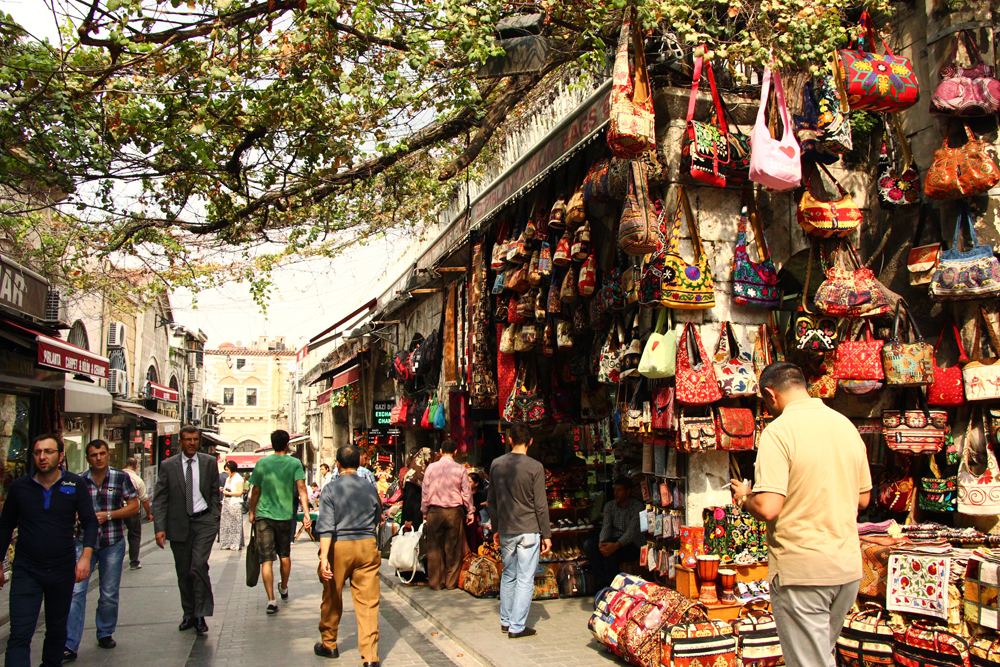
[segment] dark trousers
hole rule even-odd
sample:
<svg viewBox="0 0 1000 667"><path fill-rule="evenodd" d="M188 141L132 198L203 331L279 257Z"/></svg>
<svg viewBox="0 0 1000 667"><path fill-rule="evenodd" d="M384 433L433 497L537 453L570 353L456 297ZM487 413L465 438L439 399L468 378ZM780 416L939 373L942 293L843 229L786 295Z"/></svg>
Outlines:
<svg viewBox="0 0 1000 667"><path fill-rule="evenodd" d="M128 557L130 565L134 566L139 564L139 556L141 537L142 518L143 514L139 513L123 520L127 533Z"/></svg>
<svg viewBox="0 0 1000 667"><path fill-rule="evenodd" d="M433 506L428 509L424 531L426 541L429 585L432 590L451 589L457 588L462 563L463 551L465 508L461 507L445 508Z"/></svg>
<svg viewBox="0 0 1000 667"><path fill-rule="evenodd" d="M414 530L418 529L423 521L423 516L421 511L422 487L413 482L409 482L404 486L402 503L402 520L411 522Z"/></svg>
<svg viewBox="0 0 1000 667"><path fill-rule="evenodd" d="M10 612L10 630L5 657L5 664L9 667L31 667L30 648L32 638L35 632L43 598L45 605L45 633L42 656L42 667L58 667L62 664L67 635L67 623L72 599L75 580L75 560L65 566L57 569L38 569L22 565L14 570L10 584L9 608Z"/></svg>
<svg viewBox="0 0 1000 667"><path fill-rule="evenodd" d="M214 611L214 600L209 573L208 562L219 527L219 522L209 513L190 520L190 525L187 539L183 541L170 541L173 554L184 618L196 618L212 616Z"/></svg>
<svg viewBox="0 0 1000 667"><path fill-rule="evenodd" d="M584 550L599 589L609 585L620 572L621 563L631 561L638 560L640 553L640 547L634 544L623 545L616 551L609 556L605 556L599 552L599 538L591 538L584 543Z"/></svg>

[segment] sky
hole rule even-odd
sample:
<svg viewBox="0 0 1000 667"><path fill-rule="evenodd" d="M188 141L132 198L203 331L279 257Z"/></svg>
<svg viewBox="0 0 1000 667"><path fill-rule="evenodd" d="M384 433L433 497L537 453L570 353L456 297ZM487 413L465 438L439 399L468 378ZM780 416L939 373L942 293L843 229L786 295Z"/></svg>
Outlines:
<svg viewBox="0 0 1000 667"><path fill-rule="evenodd" d="M276 270L272 273L275 285L264 313L252 300L248 285L236 283L194 295L187 290L176 290L171 296L174 318L179 323L205 331L210 348L226 342L246 344L260 336L285 336L287 345L295 347L300 339L304 342L356 309L372 284L378 279L395 256L401 242L406 243L409 239L396 233L387 239L378 239L365 246L357 246L335 260L319 259ZM0 0L0 11L9 14L34 36L57 43L58 37L55 20L43 0Z"/></svg>

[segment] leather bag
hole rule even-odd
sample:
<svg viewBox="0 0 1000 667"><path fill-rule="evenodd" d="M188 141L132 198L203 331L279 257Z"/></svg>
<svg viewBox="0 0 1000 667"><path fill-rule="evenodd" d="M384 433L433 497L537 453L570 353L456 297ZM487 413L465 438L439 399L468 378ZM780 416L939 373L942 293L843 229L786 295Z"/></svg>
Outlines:
<svg viewBox="0 0 1000 667"><path fill-rule="evenodd" d="M609 127L607 133L608 144L615 157L636 161L646 150L655 149L655 120L651 85L646 67L643 37L633 9L626 12L621 28L614 66ZM633 63L629 58L630 41L634 52Z"/></svg>
<svg viewBox="0 0 1000 667"><path fill-rule="evenodd" d="M662 308L659 312L654 330L649 336L644 347L638 368L639 375L653 379L673 377L676 371L677 343L677 336L674 327L668 325L669 308Z"/></svg>
<svg viewBox="0 0 1000 667"><path fill-rule="evenodd" d="M823 313L830 316L854 319L874 317L888 313L891 308L881 285L870 269L863 267L852 245L844 243L846 250L839 253L835 265L825 271L826 278L816 292L815 301L817 308ZM838 259L844 255L848 256L846 261Z"/></svg>
<svg viewBox="0 0 1000 667"><path fill-rule="evenodd" d="M818 169L811 172L806 188L799 202L797 213L797 219L801 227L809 234L823 238L848 236L860 226L864 215L854 201L852 196L845 190L822 163L817 163ZM820 201L811 192L812 176L817 174L821 170L835 183L841 198L835 201Z"/></svg>
<svg viewBox="0 0 1000 667"><path fill-rule="evenodd" d="M897 303L892 336L882 349L882 360L886 381L890 385L911 387L932 385L934 380L934 349L930 344L925 342L919 331L905 300L900 299ZM901 315L905 312L910 334L908 342L901 336L900 329Z"/></svg>
<svg viewBox="0 0 1000 667"><path fill-rule="evenodd" d="M933 162L925 177L924 192L931 199L945 200L965 198L981 194L989 190L1000 181L1000 169L989 151L985 142L976 137L966 123L964 127L968 140L965 144L957 148L950 147L948 134L946 133L942 147L935 152Z"/></svg>
<svg viewBox="0 0 1000 667"><path fill-rule="evenodd" d="M930 108L931 112L950 116L971 117L991 116L1000 111L1000 82L995 77L994 68L984 63L973 34L967 30L962 30L955 35L949 64L943 67L940 72L941 79L932 95ZM967 68L959 66L957 58L959 47L964 42L971 66Z"/></svg>
<svg viewBox="0 0 1000 667"><path fill-rule="evenodd" d="M718 449L729 451L747 451L755 448L756 422L752 411L746 408L716 407L714 411L718 444Z"/></svg>
<svg viewBox="0 0 1000 667"><path fill-rule="evenodd" d="M717 446L717 435L715 423L713 417L704 415L695 416L685 415L683 406L678 419L677 450L683 453L690 453L715 450Z"/></svg>
<svg viewBox="0 0 1000 667"><path fill-rule="evenodd" d="M754 199L753 190L748 188L744 195L744 201L738 225L737 241L733 261L733 302L738 305L772 309L780 306L781 292L778 286L778 276L770 256L757 209ZM750 258L747 246L748 222L754 236L761 262L753 262Z"/></svg>
<svg viewBox="0 0 1000 667"><path fill-rule="evenodd" d="M979 245L968 202L962 202L951 248L941 253L941 258L933 273L929 289L931 297L936 300L960 300L981 299L1000 294L1000 263L993 254L992 245ZM968 227L972 242L972 249L965 251L959 250L962 227Z"/></svg>
<svg viewBox="0 0 1000 667"><path fill-rule="evenodd" d="M965 400L970 401L994 400L1000 398L1000 358L994 357L984 358L982 351L982 337L984 327L988 334L994 355L1000 354L1000 338L988 317L986 310L980 305L976 326L976 330L971 359L962 369Z"/></svg>
<svg viewBox="0 0 1000 667"><path fill-rule="evenodd" d="M756 122L751 135L751 151L749 177L753 181L771 189L781 191L798 187L802 178L799 146L792 130L792 125L785 99L780 73L769 66L764 70L761 96ZM782 125L782 136L779 140L771 137L765 115L772 78L774 82L776 102Z"/></svg>
<svg viewBox="0 0 1000 667"><path fill-rule="evenodd" d="M628 255L642 256L654 251L658 241L658 231L657 218L649 191L645 165L636 160L632 165L628 193L625 200L620 221L618 240L620 249Z"/></svg>
<svg viewBox="0 0 1000 667"><path fill-rule="evenodd" d="M887 128L880 149L879 161L878 190L879 202L882 209L890 209L919 204L921 191L918 171L914 165L909 145L896 114L890 114L892 129ZM897 164L897 151L902 157L902 167Z"/></svg>
<svg viewBox="0 0 1000 667"><path fill-rule="evenodd" d="M929 405L945 407L953 407L965 403L962 370L962 366L969 361L961 341L959 330L953 321L949 321L942 329L934 348L934 380L928 389L927 398ZM946 367L942 367L937 364L936 357L945 333L950 330L953 335L959 350L959 359L957 365Z"/></svg>
<svg viewBox="0 0 1000 667"><path fill-rule="evenodd" d="M919 100L919 84L910 59L894 55L885 42L881 40L886 53L882 55L875 53L875 30L871 17L866 9L862 14L860 22L867 38L866 44L854 42L846 49L838 50L839 77L843 83L849 105L852 110L863 110L881 112L899 111L913 106Z"/></svg>
<svg viewBox="0 0 1000 667"><path fill-rule="evenodd" d="M714 284L708 259L701 242L698 229L685 188L681 185L678 189L677 201L673 222L666 240L663 258L662 293L660 303L664 306L677 309L709 309L715 307ZM686 217L692 245L695 253L695 262L690 264L682 257L679 246L682 215Z"/></svg>
<svg viewBox="0 0 1000 667"><path fill-rule="evenodd" d="M914 286L932 283L933 275L940 262L942 254L942 243L938 242L925 245L919 245L929 214L928 206L924 205L921 210L914 237L913 246L908 254L907 265L909 276L909 283Z"/></svg>
<svg viewBox="0 0 1000 667"><path fill-rule="evenodd" d="M733 397L748 396L755 396L758 391L758 384L751 357L743 352L730 322L722 322L721 333L713 363L716 377L723 396Z"/></svg>
<svg viewBox="0 0 1000 667"><path fill-rule="evenodd" d="M683 405L705 405L721 400L722 394L713 367L706 352L697 329L692 322L686 323L678 340L678 351L676 367L676 400Z"/></svg>
<svg viewBox="0 0 1000 667"><path fill-rule="evenodd" d="M864 332L864 340L846 340L841 342L835 351L834 374L837 380L854 380L879 381L885 379L885 374L882 362L882 349L884 345L884 341L873 339L870 322L865 322L859 329L857 333Z"/></svg>

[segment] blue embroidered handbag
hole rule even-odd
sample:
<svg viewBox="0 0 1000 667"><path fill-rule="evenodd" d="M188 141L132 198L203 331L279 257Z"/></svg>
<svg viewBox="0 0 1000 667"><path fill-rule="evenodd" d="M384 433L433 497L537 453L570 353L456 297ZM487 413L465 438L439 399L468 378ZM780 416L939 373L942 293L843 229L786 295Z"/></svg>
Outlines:
<svg viewBox="0 0 1000 667"><path fill-rule="evenodd" d="M933 299L942 300L966 300L979 299L1000 294L1000 262L994 257L991 245L979 245L968 202L962 202L951 249L941 252L940 261L933 274L930 286L930 294ZM967 226L971 235L972 249L965 251L959 250L962 226Z"/></svg>
<svg viewBox="0 0 1000 667"><path fill-rule="evenodd" d="M756 207L752 189L747 189L744 194L743 206L738 226L738 232L733 264L733 302L738 305L772 309L780 306L781 298L776 270L771 260ZM751 261L747 247L747 226L748 219L756 241L761 262L757 263Z"/></svg>

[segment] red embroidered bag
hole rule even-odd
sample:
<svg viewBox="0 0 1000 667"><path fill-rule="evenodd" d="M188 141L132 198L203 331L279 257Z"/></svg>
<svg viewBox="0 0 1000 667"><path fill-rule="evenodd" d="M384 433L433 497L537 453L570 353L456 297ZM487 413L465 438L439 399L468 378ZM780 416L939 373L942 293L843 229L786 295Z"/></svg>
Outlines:
<svg viewBox="0 0 1000 667"><path fill-rule="evenodd" d="M678 344L678 353L676 367L676 400L685 405L706 405L722 399L722 394L710 359L703 345L697 328L689 321L685 326Z"/></svg>
<svg viewBox="0 0 1000 667"><path fill-rule="evenodd" d="M962 366L969 361L963 346L958 328L953 321L945 325L940 334L934 349L934 381L929 387L927 400L929 405L933 405L949 407L961 405L965 402ZM937 353L945 333L950 327L953 332L959 351L959 359L956 365L948 367L942 367L937 364Z"/></svg>
<svg viewBox="0 0 1000 667"><path fill-rule="evenodd" d="M621 28L613 72L613 84L610 108L610 121L607 133L607 142L613 154L622 159L637 160L648 150L655 150L655 119L652 93L645 59L644 40L633 10L627 12ZM634 50L634 68L629 61L629 50L630 40ZM634 71L634 84L631 78Z"/></svg>
<svg viewBox="0 0 1000 667"><path fill-rule="evenodd" d="M903 630L894 632L895 643L893 657L897 667L942 667L948 665L956 667L970 667L969 645L966 640L940 627L934 627L923 621L915 621Z"/></svg>
<svg viewBox="0 0 1000 667"><path fill-rule="evenodd" d="M718 441L718 448L727 451L744 451L753 449L755 442L756 423L752 410L745 408L718 407L714 409L715 414L716 430Z"/></svg>
<svg viewBox="0 0 1000 667"><path fill-rule="evenodd" d="M870 322L866 322L856 333L860 334L863 329L866 336L864 340L849 340L841 342L835 351L830 354L835 355L834 370L834 377L838 380L883 380L885 376L882 358L882 349L885 341L873 339Z"/></svg>
<svg viewBox="0 0 1000 667"><path fill-rule="evenodd" d="M844 85L850 109L883 112L899 111L913 106L919 99L919 84L910 59L894 55L884 41L880 39L886 52L884 56L875 53L875 34L873 22L868 12L864 10L860 22L867 38L866 44L852 43L851 48L839 50L837 66ZM865 45L873 51L864 50Z"/></svg>

